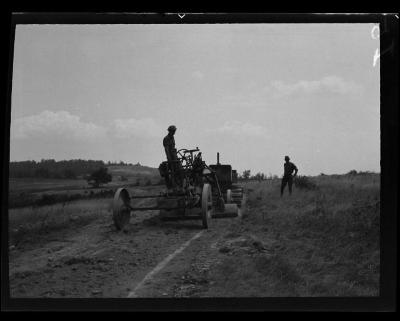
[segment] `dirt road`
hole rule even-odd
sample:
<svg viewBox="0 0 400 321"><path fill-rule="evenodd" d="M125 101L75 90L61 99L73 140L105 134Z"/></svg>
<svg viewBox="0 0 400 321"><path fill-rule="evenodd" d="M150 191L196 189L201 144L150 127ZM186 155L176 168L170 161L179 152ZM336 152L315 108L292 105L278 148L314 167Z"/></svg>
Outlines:
<svg viewBox="0 0 400 321"><path fill-rule="evenodd" d="M133 217L126 231L118 232L113 225L110 212L87 225L75 230L67 229L49 234L37 244L24 244L10 249L10 285L12 297L94 297L181 296L190 295L204 288L207 283L203 275L214 256L208 252L217 251L216 244L221 237L221 232L225 230L225 226L232 223L232 219L215 221L209 230L202 229L201 221L165 222L160 220L156 211L139 212ZM198 273L197 278L187 279L184 274L189 271Z"/></svg>

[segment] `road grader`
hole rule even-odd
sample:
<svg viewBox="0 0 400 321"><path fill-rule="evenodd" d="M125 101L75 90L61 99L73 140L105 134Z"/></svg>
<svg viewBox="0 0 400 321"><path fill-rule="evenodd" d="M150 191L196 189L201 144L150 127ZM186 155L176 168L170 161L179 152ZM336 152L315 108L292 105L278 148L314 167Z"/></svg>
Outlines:
<svg viewBox="0 0 400 321"><path fill-rule="evenodd" d="M159 211L161 220L201 220L203 228L209 228L212 219L241 216L245 201L243 189L237 185L237 172L233 170L231 165L224 165L219 163L219 153L217 153L217 164L208 166L202 159L202 154L199 149L178 149L176 160L162 162L159 167L160 176L165 180L166 189L158 194L150 195L131 195L127 188L118 188L113 198L113 219L115 227L120 231L129 224L131 213L136 212L154 210ZM132 206L131 201L139 199L156 199L156 205L150 206Z"/></svg>

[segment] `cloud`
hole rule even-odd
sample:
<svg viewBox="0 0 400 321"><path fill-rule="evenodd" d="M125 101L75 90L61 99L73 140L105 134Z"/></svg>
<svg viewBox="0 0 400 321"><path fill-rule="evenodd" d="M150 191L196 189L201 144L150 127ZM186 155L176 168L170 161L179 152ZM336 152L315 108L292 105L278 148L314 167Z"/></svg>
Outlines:
<svg viewBox="0 0 400 321"><path fill-rule="evenodd" d="M263 137L267 136L267 132L265 127L247 122L235 121L226 121L222 126L216 129L212 129L208 131L218 133L227 133L231 135L249 136L256 137Z"/></svg>
<svg viewBox="0 0 400 321"><path fill-rule="evenodd" d="M70 139L97 139L106 135L106 129L100 126L94 124L81 121L79 116L73 115L66 111L60 111L54 112L46 110L39 114L19 118L11 122L11 138L21 139L30 138L53 137L64 137Z"/></svg>
<svg viewBox="0 0 400 321"><path fill-rule="evenodd" d="M36 115L28 116L19 118L11 122L11 139L21 139L32 138L39 139L54 138L58 139L94 141L108 136L112 136L117 138L146 137L160 137L160 133L165 131L151 118L139 119L129 118L131 119L116 119L106 128L90 122L83 122L78 115L74 115L67 111L57 111L55 112L46 110Z"/></svg>
<svg viewBox="0 0 400 321"><path fill-rule="evenodd" d="M116 138L146 137L160 137L160 133L164 130L151 118L139 119L129 118L131 119L118 119L114 120L113 129L113 133Z"/></svg>
<svg viewBox="0 0 400 321"><path fill-rule="evenodd" d="M235 92L227 94L221 96L219 103L222 109L226 108L227 105L239 108L252 108L253 111L258 110L263 111L267 108L274 106L273 99L278 99L295 95L311 95L320 93L323 94L331 93L339 95L362 95L364 90L362 86L355 83L336 76L327 76L317 80L302 80L295 83L289 83L282 81L273 81L268 85L253 83L249 82L248 86L241 89Z"/></svg>
<svg viewBox="0 0 400 321"><path fill-rule="evenodd" d="M355 83L351 81L347 81L337 76L326 76L319 80L302 80L296 83L290 84L280 81L276 81L272 82L271 86L267 86L266 90L279 97L288 96L299 93L311 94L319 92L330 92L338 94L360 94L363 90L362 86Z"/></svg>
<svg viewBox="0 0 400 321"><path fill-rule="evenodd" d="M204 73L201 73L203 72L197 70L197 71L192 72L193 79L194 78L200 80L202 80L204 77Z"/></svg>

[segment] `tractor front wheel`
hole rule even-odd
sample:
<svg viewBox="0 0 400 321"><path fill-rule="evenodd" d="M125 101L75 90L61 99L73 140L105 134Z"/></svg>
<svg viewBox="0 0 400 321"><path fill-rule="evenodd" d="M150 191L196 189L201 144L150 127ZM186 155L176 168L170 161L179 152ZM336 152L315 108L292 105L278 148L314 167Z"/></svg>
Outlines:
<svg viewBox="0 0 400 321"><path fill-rule="evenodd" d="M208 228L209 225L212 218L211 218L213 207L212 197L212 193L210 184L204 184L202 192L202 198L201 203L202 207L201 211L202 215L202 222L203 228Z"/></svg>

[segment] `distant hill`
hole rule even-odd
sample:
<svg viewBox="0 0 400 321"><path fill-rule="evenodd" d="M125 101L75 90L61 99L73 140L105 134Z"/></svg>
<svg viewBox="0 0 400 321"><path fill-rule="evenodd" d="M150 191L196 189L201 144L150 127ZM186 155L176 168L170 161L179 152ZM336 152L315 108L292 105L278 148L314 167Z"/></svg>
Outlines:
<svg viewBox="0 0 400 321"><path fill-rule="evenodd" d="M102 167L106 167L111 175L117 178L119 176L123 176L127 178L136 177L147 177L151 178L159 176L158 168L154 168L138 164L130 164L122 162L116 163L105 162L98 160L81 160L83 159L55 161L54 159L43 159L39 162L33 161L27 161L9 162L9 178L34 178L57 179L72 179L83 178Z"/></svg>

